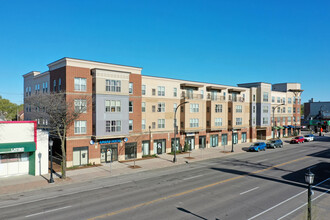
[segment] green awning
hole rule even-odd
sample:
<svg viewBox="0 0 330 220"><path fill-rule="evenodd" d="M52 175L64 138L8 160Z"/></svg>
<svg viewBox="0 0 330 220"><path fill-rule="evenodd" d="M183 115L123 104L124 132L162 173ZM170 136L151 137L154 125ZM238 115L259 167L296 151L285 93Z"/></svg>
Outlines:
<svg viewBox="0 0 330 220"><path fill-rule="evenodd" d="M278 130L279 128L280 127L274 126L273 125L272 129Z"/></svg>
<svg viewBox="0 0 330 220"><path fill-rule="evenodd" d="M286 128L282 126L278 126L279 129L284 129Z"/></svg>
<svg viewBox="0 0 330 220"><path fill-rule="evenodd" d="M0 144L0 154L9 153L29 152L33 152L37 149L36 148L35 142L21 142L17 143L4 143Z"/></svg>

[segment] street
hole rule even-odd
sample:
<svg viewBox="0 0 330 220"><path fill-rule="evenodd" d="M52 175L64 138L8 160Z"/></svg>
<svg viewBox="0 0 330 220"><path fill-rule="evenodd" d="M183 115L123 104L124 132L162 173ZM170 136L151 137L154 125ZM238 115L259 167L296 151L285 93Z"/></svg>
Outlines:
<svg viewBox="0 0 330 220"><path fill-rule="evenodd" d="M251 152L170 167L116 177L91 180L87 182L38 190L12 195L0 196L0 205L1 219L135 219L257 219L293 219L306 210L307 188L305 181L305 174L310 167L315 176L313 192L313 204L329 196L330 182L330 137L324 137L316 137L316 141L299 144L285 144L283 148L271 149L261 152ZM321 215L317 219L323 219Z"/></svg>

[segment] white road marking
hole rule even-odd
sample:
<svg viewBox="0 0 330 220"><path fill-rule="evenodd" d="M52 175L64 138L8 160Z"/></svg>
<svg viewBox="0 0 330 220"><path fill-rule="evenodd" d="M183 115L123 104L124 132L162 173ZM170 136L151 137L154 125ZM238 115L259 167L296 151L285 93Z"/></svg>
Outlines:
<svg viewBox="0 0 330 220"><path fill-rule="evenodd" d="M264 159L262 160L256 161L256 163L258 163L263 162L268 160L269 159Z"/></svg>
<svg viewBox="0 0 330 220"><path fill-rule="evenodd" d="M115 186L127 183L134 182L132 181L126 181L128 182L124 182L116 184L106 186L102 186L90 189L84 190L79 191L70 193L57 195L52 197L50 197L39 199L29 201L20 203L17 203L5 206L1 206L0 209L5 208L21 205L35 202L39 202L40 201L52 199L64 196L76 194L78 193L91 191L104 188L109 187Z"/></svg>
<svg viewBox="0 0 330 220"><path fill-rule="evenodd" d="M199 175L195 176L182 179L184 180L187 180L192 179L203 176L204 175Z"/></svg>
<svg viewBox="0 0 330 220"><path fill-rule="evenodd" d="M33 217L34 216L43 214L56 211L68 208L72 207L70 206L65 206L67 207L63 207L59 208L46 211L42 212L29 215L25 216L26 218Z"/></svg>
<svg viewBox="0 0 330 220"><path fill-rule="evenodd" d="M306 203L302 205L290 212L283 216L278 219L279 220L284 218L298 210L303 207L307 205L309 203ZM328 192L330 191L330 190L328 190L326 191L313 199L311 200L313 201L322 196Z"/></svg>
<svg viewBox="0 0 330 220"><path fill-rule="evenodd" d="M285 200L270 208L248 219L249 220L251 220L271 210L279 206L292 199L306 192L308 190L305 190ZM313 188L329 180L330 178L325 179L327 180L322 181L319 183L311 187Z"/></svg>
<svg viewBox="0 0 330 220"><path fill-rule="evenodd" d="M244 192L240 193L240 195L242 195L251 191L258 189L260 187L255 187L255 188L248 190Z"/></svg>

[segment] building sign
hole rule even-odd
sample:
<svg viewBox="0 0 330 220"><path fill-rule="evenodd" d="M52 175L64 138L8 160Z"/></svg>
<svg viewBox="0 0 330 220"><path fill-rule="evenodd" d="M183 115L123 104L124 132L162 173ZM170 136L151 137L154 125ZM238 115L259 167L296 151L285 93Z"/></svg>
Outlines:
<svg viewBox="0 0 330 220"><path fill-rule="evenodd" d="M187 133L186 135L187 137L190 136L195 136L195 133Z"/></svg>
<svg viewBox="0 0 330 220"><path fill-rule="evenodd" d="M20 147L22 148L11 148L10 152L24 152L24 147Z"/></svg>
<svg viewBox="0 0 330 220"><path fill-rule="evenodd" d="M99 144L108 144L115 143L119 143L123 140L119 139L112 139L110 140L103 140L99 141Z"/></svg>

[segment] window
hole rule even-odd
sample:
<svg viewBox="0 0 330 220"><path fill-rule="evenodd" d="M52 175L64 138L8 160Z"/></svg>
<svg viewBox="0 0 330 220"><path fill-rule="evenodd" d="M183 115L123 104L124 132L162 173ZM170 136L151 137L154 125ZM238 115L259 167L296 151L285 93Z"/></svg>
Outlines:
<svg viewBox="0 0 330 220"><path fill-rule="evenodd" d="M215 107L215 112L217 113L221 113L222 111L222 104L216 104Z"/></svg>
<svg viewBox="0 0 330 220"><path fill-rule="evenodd" d="M191 113L195 113L199 112L199 104L190 104L190 111Z"/></svg>
<svg viewBox="0 0 330 220"><path fill-rule="evenodd" d="M152 122L152 129L155 129L156 127L156 123L154 122Z"/></svg>
<svg viewBox="0 0 330 220"><path fill-rule="evenodd" d="M56 80L54 80L53 83L53 91L56 91Z"/></svg>
<svg viewBox="0 0 330 220"><path fill-rule="evenodd" d="M231 120L228 120L228 125L231 126Z"/></svg>
<svg viewBox="0 0 330 220"><path fill-rule="evenodd" d="M288 121L287 119L288 123L291 123L291 117L288 117Z"/></svg>
<svg viewBox="0 0 330 220"><path fill-rule="evenodd" d="M289 107L288 108L288 113L291 113L291 109L293 108Z"/></svg>
<svg viewBox="0 0 330 220"><path fill-rule="evenodd" d="M294 116L293 118L293 122L296 122L296 117Z"/></svg>
<svg viewBox="0 0 330 220"><path fill-rule="evenodd" d="M257 112L256 111L256 106L253 106L253 113Z"/></svg>
<svg viewBox="0 0 330 220"><path fill-rule="evenodd" d="M281 98L279 97L277 97L277 103L281 103Z"/></svg>
<svg viewBox="0 0 330 220"><path fill-rule="evenodd" d="M106 132L120 132L121 130L121 120L114 120L110 121L106 121Z"/></svg>
<svg viewBox="0 0 330 220"><path fill-rule="evenodd" d="M133 94L133 83L130 82L129 85L129 94Z"/></svg>
<svg viewBox="0 0 330 220"><path fill-rule="evenodd" d="M280 123L281 119L280 117L277 117L277 122Z"/></svg>
<svg viewBox="0 0 330 220"><path fill-rule="evenodd" d="M58 87L58 91L61 91L61 78L59 78ZM39 88L39 85L38 86Z"/></svg>
<svg viewBox="0 0 330 220"><path fill-rule="evenodd" d="M86 113L87 111L87 101L84 99L76 99L74 100L75 112L82 113Z"/></svg>
<svg viewBox="0 0 330 220"><path fill-rule="evenodd" d="M222 126L222 118L215 118L215 126Z"/></svg>
<svg viewBox="0 0 330 220"><path fill-rule="evenodd" d="M272 103L275 103L275 98L276 97L272 96Z"/></svg>
<svg viewBox="0 0 330 220"><path fill-rule="evenodd" d="M213 91L215 90L211 91L211 100L217 100L217 91Z"/></svg>
<svg viewBox="0 0 330 220"><path fill-rule="evenodd" d="M145 95L146 93L146 85L142 85L142 95Z"/></svg>
<svg viewBox="0 0 330 220"><path fill-rule="evenodd" d="M157 113L158 112L165 112L165 104L163 101L162 103L158 103Z"/></svg>
<svg viewBox="0 0 330 220"><path fill-rule="evenodd" d="M199 127L199 119L190 119L190 127L193 128Z"/></svg>
<svg viewBox="0 0 330 220"><path fill-rule="evenodd" d="M152 95L155 96L156 94L156 90L154 89L152 89Z"/></svg>
<svg viewBox="0 0 330 220"><path fill-rule="evenodd" d="M43 93L45 93L45 83L42 84L43 88ZM27 94L27 89L26 92Z"/></svg>
<svg viewBox="0 0 330 220"><path fill-rule="evenodd" d="M201 99L205 98L204 97L204 90L201 90Z"/></svg>
<svg viewBox="0 0 330 220"><path fill-rule="evenodd" d="M129 120L129 131L133 131L133 120Z"/></svg>
<svg viewBox="0 0 330 220"><path fill-rule="evenodd" d="M86 78L74 78L74 85L75 91L86 91ZM55 86L55 81L54 84Z"/></svg>
<svg viewBox="0 0 330 220"><path fill-rule="evenodd" d="M146 123L145 119L142 119L141 126L142 124L142 130L145 130L146 128Z"/></svg>
<svg viewBox="0 0 330 220"><path fill-rule="evenodd" d="M293 113L296 113L296 109L297 108L293 107Z"/></svg>
<svg viewBox="0 0 330 220"><path fill-rule="evenodd" d="M257 118L253 117L253 121L252 121L254 125L256 123L256 119Z"/></svg>
<svg viewBox="0 0 330 220"><path fill-rule="evenodd" d="M31 96L31 87L29 87L29 96Z"/></svg>
<svg viewBox="0 0 330 220"><path fill-rule="evenodd" d="M268 117L263 117L263 124L268 124Z"/></svg>
<svg viewBox="0 0 330 220"><path fill-rule="evenodd" d="M236 108L236 113L241 113L242 111L242 105L237 105Z"/></svg>
<svg viewBox="0 0 330 220"><path fill-rule="evenodd" d="M154 109L156 109L155 105L152 105L152 112L153 112L157 111Z"/></svg>
<svg viewBox="0 0 330 220"><path fill-rule="evenodd" d="M283 124L287 123L286 122L286 120L284 116L282 119Z"/></svg>
<svg viewBox="0 0 330 220"><path fill-rule="evenodd" d="M133 111L133 101L129 101L129 113L132 113Z"/></svg>
<svg viewBox="0 0 330 220"><path fill-rule="evenodd" d="M264 102L268 102L268 92L263 92L263 100Z"/></svg>
<svg viewBox="0 0 330 220"><path fill-rule="evenodd" d="M224 98L225 101L226 99L226 92L223 92Z"/></svg>
<svg viewBox="0 0 330 220"><path fill-rule="evenodd" d="M176 97L177 97L177 88L174 88L173 92L173 96Z"/></svg>
<svg viewBox="0 0 330 220"><path fill-rule="evenodd" d="M163 86L158 86L158 96L165 96L165 87Z"/></svg>
<svg viewBox="0 0 330 220"><path fill-rule="evenodd" d="M263 106L263 113L268 113L268 106Z"/></svg>
<svg viewBox="0 0 330 220"><path fill-rule="evenodd" d="M165 119L158 119L158 128L165 128Z"/></svg>
<svg viewBox="0 0 330 220"><path fill-rule="evenodd" d="M105 103L105 111L108 112L121 112L121 101L119 100L106 100Z"/></svg>
<svg viewBox="0 0 330 220"><path fill-rule="evenodd" d="M75 121L74 124L75 125L74 129L74 133L77 134L86 134L86 126L87 122L85 121Z"/></svg>
<svg viewBox="0 0 330 220"><path fill-rule="evenodd" d="M119 80L106 80L106 91L117 92L121 92L121 81Z"/></svg>
<svg viewBox="0 0 330 220"><path fill-rule="evenodd" d="M253 94L253 99L254 103L256 100L256 96L257 95Z"/></svg>
<svg viewBox="0 0 330 220"><path fill-rule="evenodd" d="M280 113L281 109L279 106L277 109L277 113Z"/></svg>
<svg viewBox="0 0 330 220"><path fill-rule="evenodd" d="M288 104L291 104L292 103L292 99L290 98L288 98Z"/></svg>
<svg viewBox="0 0 330 220"><path fill-rule="evenodd" d="M177 104L175 102L173 105L173 109L174 113L177 107Z"/></svg>
<svg viewBox="0 0 330 220"><path fill-rule="evenodd" d="M286 102L285 96L282 100L283 104L287 103Z"/></svg>
<svg viewBox="0 0 330 220"><path fill-rule="evenodd" d="M297 113L300 113L300 108L297 108Z"/></svg>
<svg viewBox="0 0 330 220"><path fill-rule="evenodd" d="M284 106L282 109L283 114L284 113L286 113L286 108Z"/></svg>
<svg viewBox="0 0 330 220"><path fill-rule="evenodd" d="M146 110L146 103L144 102L142 102L141 105L142 112L145 112Z"/></svg>
<svg viewBox="0 0 330 220"><path fill-rule="evenodd" d="M236 125L242 125L242 118L236 118Z"/></svg>

